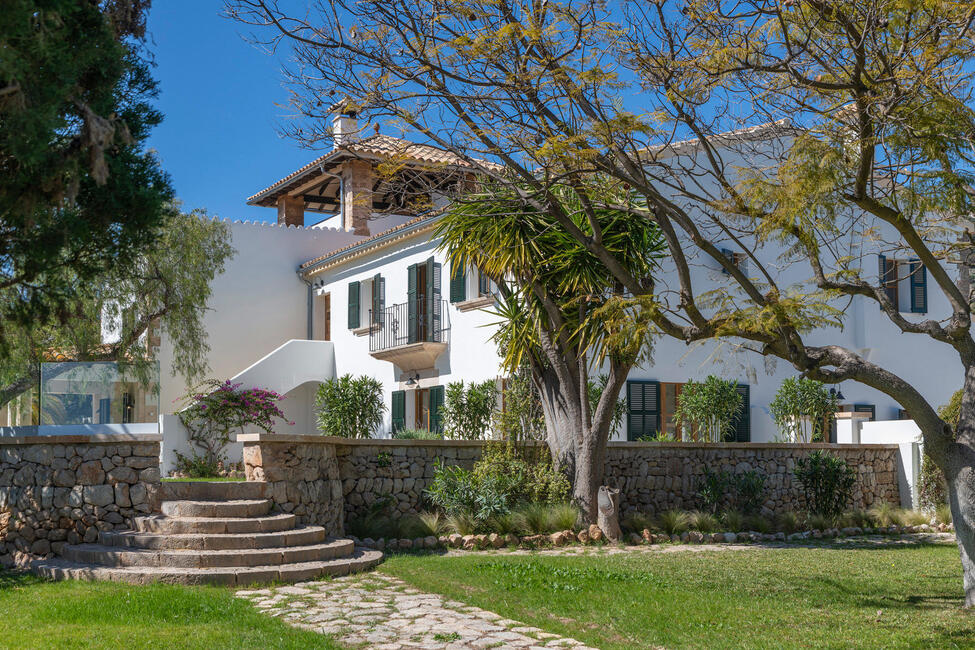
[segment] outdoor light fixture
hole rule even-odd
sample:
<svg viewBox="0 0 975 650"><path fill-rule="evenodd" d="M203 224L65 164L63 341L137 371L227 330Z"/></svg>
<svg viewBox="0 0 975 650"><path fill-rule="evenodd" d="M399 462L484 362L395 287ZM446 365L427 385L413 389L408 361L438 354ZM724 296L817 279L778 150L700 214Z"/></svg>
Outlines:
<svg viewBox="0 0 975 650"><path fill-rule="evenodd" d="M420 378L419 372L414 375L416 376L413 376L409 377L405 383L405 385L410 386L415 386Z"/></svg>
<svg viewBox="0 0 975 650"><path fill-rule="evenodd" d="M830 395L834 397L838 400L843 400L845 398L841 391L841 388L837 387L838 388L830 388L829 391Z"/></svg>

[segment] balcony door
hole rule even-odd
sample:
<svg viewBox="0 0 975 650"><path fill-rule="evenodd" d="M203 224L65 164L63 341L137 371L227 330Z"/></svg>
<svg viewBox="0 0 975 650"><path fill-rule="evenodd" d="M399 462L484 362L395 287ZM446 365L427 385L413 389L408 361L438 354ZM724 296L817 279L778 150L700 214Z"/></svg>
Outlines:
<svg viewBox="0 0 975 650"><path fill-rule="evenodd" d="M441 287L441 266L431 256L425 263L411 265L408 269L408 343L413 343L439 340L439 332L441 328L441 303L440 299Z"/></svg>

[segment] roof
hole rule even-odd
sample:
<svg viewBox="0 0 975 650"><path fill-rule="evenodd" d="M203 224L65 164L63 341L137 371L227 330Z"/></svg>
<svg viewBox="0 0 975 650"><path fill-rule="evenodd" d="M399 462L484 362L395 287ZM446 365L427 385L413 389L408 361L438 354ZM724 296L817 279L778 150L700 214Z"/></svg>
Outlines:
<svg viewBox="0 0 975 650"><path fill-rule="evenodd" d="M391 244L402 239L425 231L432 227L438 218L445 212L441 209L428 212L397 226L367 238L332 251L303 263L299 267L298 272L303 276L307 277L351 259Z"/></svg>
<svg viewBox="0 0 975 650"><path fill-rule="evenodd" d="M709 136L708 140L712 145L721 147L739 143L769 140L795 133L790 121L786 118L776 121L729 131ZM647 159L654 160L664 159L676 155L683 155L690 154L701 146L700 138L693 138L687 140L677 141L665 144L648 147L642 150Z"/></svg>
<svg viewBox="0 0 975 650"><path fill-rule="evenodd" d="M337 147L314 160L268 187L247 199L247 204L273 208L278 197L321 176L325 176L321 168L333 165L350 158L362 158L376 160L398 159L414 166L435 168L440 167L457 168L475 170L479 165L494 166L485 161L475 159L474 163L444 149L382 134L375 134Z"/></svg>

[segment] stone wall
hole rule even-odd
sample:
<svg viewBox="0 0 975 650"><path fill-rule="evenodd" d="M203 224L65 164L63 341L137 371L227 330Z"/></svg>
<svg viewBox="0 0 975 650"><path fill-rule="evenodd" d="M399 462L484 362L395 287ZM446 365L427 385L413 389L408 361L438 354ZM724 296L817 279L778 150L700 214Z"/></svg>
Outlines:
<svg viewBox="0 0 975 650"><path fill-rule="evenodd" d="M130 528L132 517L152 512L159 485L159 448L161 435L112 435L32 436L0 439L0 564L10 564L18 553L46 554L59 553L64 543L96 542L98 532Z"/></svg>
<svg viewBox="0 0 975 650"><path fill-rule="evenodd" d="M247 481L264 481L268 483L267 496L273 501L275 510L295 514L299 524L323 525L328 535L341 536L344 530L342 490L336 453L336 445L327 441L334 440L318 436L247 434L236 437L243 445L243 459Z"/></svg>
<svg viewBox="0 0 975 650"><path fill-rule="evenodd" d="M484 441L353 440L311 436L253 435L245 445L245 466L249 480L275 480L282 509L307 517L308 509L323 506L305 496L324 490L324 482L330 485L324 510L331 513L319 524L338 525L334 509L344 503L344 519L364 517L379 499L389 502L393 516L414 514L428 508L422 497L438 462L470 468L480 456ZM610 443L607 454L605 483L622 489L621 507L624 512L636 510L653 513L673 508L692 509L699 506L694 498L703 470L741 472L753 469L765 475L767 499L762 509L767 516L803 507L801 492L792 477L796 459L822 448L846 460L855 469L857 477L852 508L866 508L880 502L900 503L897 473L898 452L897 445L807 445L740 443L718 444L675 443ZM268 467L274 467L274 478L259 478L267 475ZM298 487L303 483L314 483L303 488Z"/></svg>

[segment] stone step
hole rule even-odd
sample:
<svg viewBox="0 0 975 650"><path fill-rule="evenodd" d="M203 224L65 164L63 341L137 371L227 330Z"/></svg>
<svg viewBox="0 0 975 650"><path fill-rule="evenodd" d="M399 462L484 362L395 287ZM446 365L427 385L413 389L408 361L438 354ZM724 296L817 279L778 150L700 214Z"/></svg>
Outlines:
<svg viewBox="0 0 975 650"><path fill-rule="evenodd" d="M247 500L253 500L262 499L268 496L267 483L262 481L163 481L160 486L159 494L161 500L167 501L186 500L202 501Z"/></svg>
<svg viewBox="0 0 975 650"><path fill-rule="evenodd" d="M198 518L235 518L258 517L266 515L270 510L272 503L269 499L259 499L255 500L199 501L187 500L163 501L159 507L162 514L171 517Z"/></svg>
<svg viewBox="0 0 975 650"><path fill-rule="evenodd" d="M303 526L294 529L278 532L239 534L164 534L129 531L119 532L103 532L99 534L99 542L107 546L164 550L218 550L241 549L260 549L278 547L305 546L322 542L326 537L324 528L319 526Z"/></svg>
<svg viewBox="0 0 975 650"><path fill-rule="evenodd" d="M111 567L213 568L220 567L252 567L294 564L321 561L349 556L354 550L354 543L346 538L312 545L263 549L199 550L183 550L129 549L97 544L68 545L64 547L63 558L73 562Z"/></svg>
<svg viewBox="0 0 975 650"><path fill-rule="evenodd" d="M231 534L287 531L295 528L297 518L292 514L280 513L261 517L243 518L181 517L172 518L160 515L133 518L132 526L136 531L143 532L167 534Z"/></svg>
<svg viewBox="0 0 975 650"><path fill-rule="evenodd" d="M222 567L201 569L161 567L107 567L75 562L60 558L31 562L30 569L34 574L51 579L105 580L137 584L160 582L175 584L208 584L232 586L244 586L272 582L295 582L327 576L339 576L370 569L383 561L382 552L356 548L354 553L347 557L321 561L286 564L274 566L238 567Z"/></svg>

